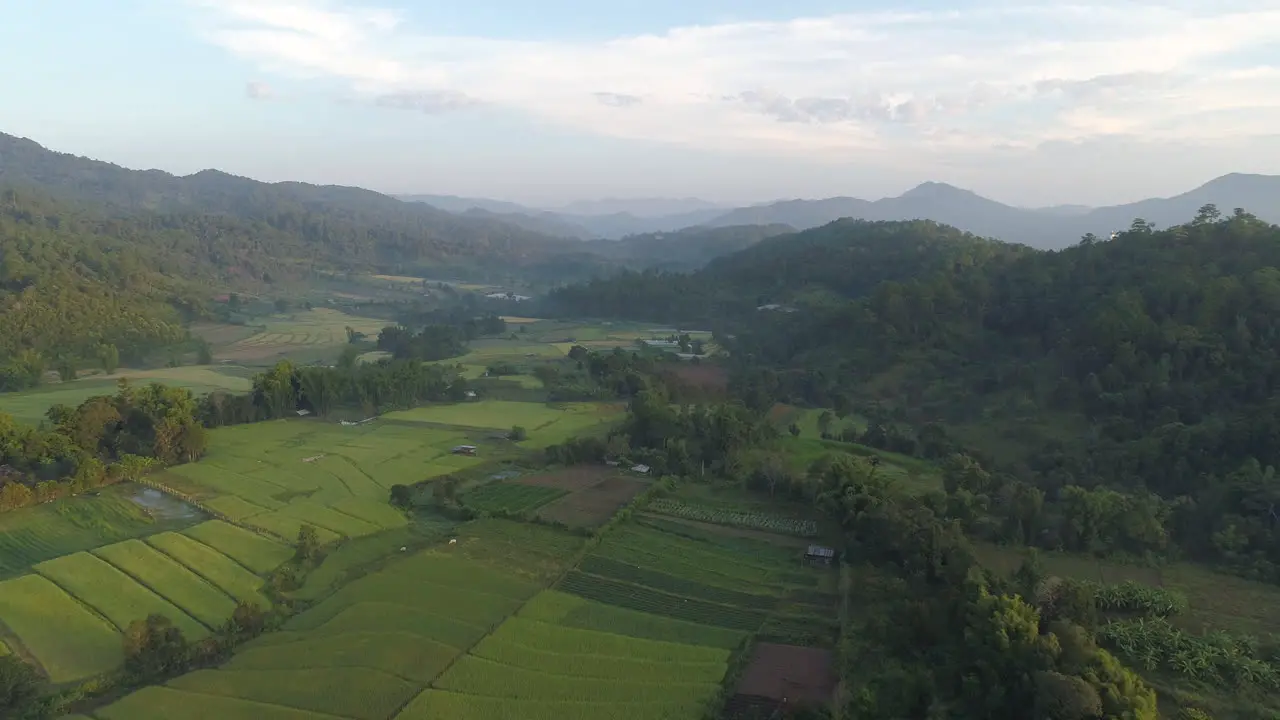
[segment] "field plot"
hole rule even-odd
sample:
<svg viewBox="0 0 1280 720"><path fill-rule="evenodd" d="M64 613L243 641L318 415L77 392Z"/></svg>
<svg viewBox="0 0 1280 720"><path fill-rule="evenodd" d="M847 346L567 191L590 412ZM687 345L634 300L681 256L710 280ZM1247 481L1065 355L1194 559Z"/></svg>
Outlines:
<svg viewBox="0 0 1280 720"><path fill-rule="evenodd" d="M649 504L646 508L649 512L708 523L759 530L803 537L815 537L819 528L814 520L783 517L763 512L737 510L706 505L688 503L666 498L660 498Z"/></svg>
<svg viewBox="0 0 1280 720"><path fill-rule="evenodd" d="M697 718L717 691L726 670L729 651L723 647L696 644L698 635L686 635L686 642L670 642L561 624L574 612L584 607L585 601L549 591L531 601L519 615L508 620L455 663L397 716L397 720L412 720L442 717L483 720L502 718L628 718ZM649 634L676 635L687 629L674 621L653 616L640 616L642 621L625 624L623 628L641 628Z"/></svg>
<svg viewBox="0 0 1280 720"><path fill-rule="evenodd" d="M312 310L272 316L263 321L257 333L228 345L214 348L214 359L250 363L272 362L285 357L306 356L319 352L331 352L348 343L347 328L375 337L389 321L350 315L334 309L317 308Z"/></svg>
<svg viewBox="0 0 1280 720"><path fill-rule="evenodd" d="M15 635L20 647L12 648L19 652L23 651L38 663L53 683L62 683L84 679L112 669L122 661L122 643L116 628L78 602L52 582L36 574L0 582L0 617L7 628Z"/></svg>
<svg viewBox="0 0 1280 720"><path fill-rule="evenodd" d="M221 368L197 366L150 370L122 370L112 375L92 376L72 381L51 384L20 392L0 394L0 413L10 414L18 420L28 424L37 424L44 419L49 408L59 404L76 407L91 397L116 394L118 379L127 378L135 385L144 385L154 382L173 387L186 388L197 396L220 390L243 393L251 388L251 382L246 373L233 368Z"/></svg>
<svg viewBox="0 0 1280 720"><path fill-rule="evenodd" d="M101 720L174 717L302 719L343 717L355 720L379 720L392 717L455 660L523 604L541 586L499 568L502 563L525 563L528 558L506 552L505 545L523 540L528 553L568 555L574 546L560 542L561 532L528 526L516 531L508 528L521 524L486 521L471 532L472 540L490 547L457 554L462 545L442 546L391 560L380 569L350 582L306 611L290 619L282 631L268 633L241 647L227 664L216 670L202 670L171 680L165 688L147 688L94 713ZM183 710L182 702L200 704L203 715L192 715Z"/></svg>
<svg viewBox="0 0 1280 720"><path fill-rule="evenodd" d="M148 513L148 509L135 500L142 500L143 487L132 484L122 484L101 489L96 495L83 495L37 506L0 513L0 578L13 576L25 572L36 563L118 541L171 529L180 529L204 519L187 505L192 512L172 517L165 514Z"/></svg>
<svg viewBox="0 0 1280 720"><path fill-rule="evenodd" d="M560 522L572 527L596 527L606 522L620 509L649 486L649 482L637 479L613 475L546 506L540 511L539 516L548 520Z"/></svg>
<svg viewBox="0 0 1280 720"><path fill-rule="evenodd" d="M179 562L198 575L221 590L236 601L252 602L263 608L268 608L272 605L262 593L263 580L246 567L220 552L190 537L175 533L164 533L147 538L147 542L161 552Z"/></svg>
<svg viewBox="0 0 1280 720"><path fill-rule="evenodd" d="M593 429L606 427L620 418L623 410L622 405L599 403L571 403L559 405L491 400L477 402L432 406L390 413L384 416L387 420L482 429L507 430L516 425L526 428L529 436L520 446L534 448L556 444Z"/></svg>
<svg viewBox="0 0 1280 720"><path fill-rule="evenodd" d="M173 559L139 540L131 540L95 549L92 553L109 563L209 628L217 628L230 618L236 604L232 597Z"/></svg>
<svg viewBox="0 0 1280 720"><path fill-rule="evenodd" d="M270 572L290 558L294 554L292 548L237 527L215 519L188 529L184 534L230 558L251 571L260 574Z"/></svg>
<svg viewBox="0 0 1280 720"><path fill-rule="evenodd" d="M368 535L406 525L407 518L388 504L390 486L397 484L412 484L475 466L494 458L453 455L452 447L468 440L467 431L385 419L354 427L319 421L278 421L214 430L211 452L199 462L171 468L161 475L163 481L199 499L239 524L255 527L291 542L303 523L315 525L324 540Z"/></svg>
<svg viewBox="0 0 1280 720"><path fill-rule="evenodd" d="M133 621L142 620L154 613L165 615L189 639L199 639L209 635L209 629L172 604L105 561L87 552L82 552L38 564L34 568L40 575L48 579L111 622L121 632Z"/></svg>
<svg viewBox="0 0 1280 720"><path fill-rule="evenodd" d="M564 495L565 491L552 488L513 483L496 482L481 487L462 496L462 502L469 507L488 512L499 512L524 513L535 509Z"/></svg>
<svg viewBox="0 0 1280 720"><path fill-rule="evenodd" d="M736 690L737 694L764 698L791 703L824 706L830 701L838 681L832 652L828 650L770 643L759 643L755 648L752 658L741 678Z"/></svg>

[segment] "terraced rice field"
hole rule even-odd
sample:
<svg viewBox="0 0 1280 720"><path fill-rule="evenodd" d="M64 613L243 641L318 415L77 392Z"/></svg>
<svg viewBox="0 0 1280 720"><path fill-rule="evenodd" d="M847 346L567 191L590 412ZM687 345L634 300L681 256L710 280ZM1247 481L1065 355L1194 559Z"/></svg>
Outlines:
<svg viewBox="0 0 1280 720"><path fill-rule="evenodd" d="M107 620L122 632L132 621L144 619L153 613L167 616L188 639L200 639L210 634L208 628L154 592L143 586L107 562L92 554L81 552L36 565L35 570Z"/></svg>
<svg viewBox="0 0 1280 720"><path fill-rule="evenodd" d="M343 426L336 423L292 420L213 430L210 454L197 463L171 468L161 475L162 481L195 497L238 524L251 526L292 542L303 523L315 526L323 540L363 536L406 525L405 515L389 506L387 500L392 484L411 484L483 463L486 458L452 455L452 447L468 440L463 431L421 426L416 424L378 421L358 426Z"/></svg>
<svg viewBox="0 0 1280 720"><path fill-rule="evenodd" d="M265 608L270 607L270 602L262 593L264 581L250 569L215 549L193 538L175 533L164 533L147 538L148 544L177 561L236 601L251 602ZM264 560L263 565L270 564Z"/></svg>
<svg viewBox="0 0 1280 720"><path fill-rule="evenodd" d="M293 555L293 549L283 544L218 520L211 520L188 529L184 534L189 537L219 552L254 573L263 574L275 569Z"/></svg>
<svg viewBox="0 0 1280 720"><path fill-rule="evenodd" d="M343 717L355 720L387 720L422 692L440 674L540 590L539 581L521 577L503 568L508 565L542 565L530 556L542 556L545 563L558 563L557 573L580 540L546 528L496 521L483 521L470 531L472 549L461 553L462 545L445 545L393 560L382 568L348 584L285 624L285 629L265 635L241 647L227 664L217 669L196 671L172 680L164 687L146 688L94 713L100 720L165 717L303 719ZM508 553L505 548L520 542L525 555Z"/></svg>
<svg viewBox="0 0 1280 720"><path fill-rule="evenodd" d="M14 576L27 571L34 564L68 554L91 549L102 545L169 529L179 529L199 520L198 516L180 519L168 520L148 516L141 506L128 499L140 491L139 486L127 484L105 488L96 495L85 495L47 504L0 513L0 578Z"/></svg>
<svg viewBox="0 0 1280 720"><path fill-rule="evenodd" d="M573 403L558 405L492 400L477 402L432 406L391 413L385 416L389 420L482 429L507 430L514 426L524 427L528 432L528 439L520 444L525 447L538 448L559 443L598 427L604 427L620 419L623 408L619 405L591 403Z"/></svg>
<svg viewBox="0 0 1280 720"><path fill-rule="evenodd" d="M79 602L48 579L37 575L28 575L0 583L0 619L54 683L70 682L93 676L116 667L122 660L122 647L117 628Z"/></svg>
<svg viewBox="0 0 1280 720"><path fill-rule="evenodd" d="M237 603L231 596L167 555L140 540L130 540L95 550L93 554L106 561L208 628L217 628L229 619Z"/></svg>
<svg viewBox="0 0 1280 720"><path fill-rule="evenodd" d="M347 327L375 337L389 321L349 315L337 310L325 308L316 309L273 316L264 320L261 329L249 337L241 339L227 346L215 348L214 359L247 362L269 361L313 350L330 350L348 343Z"/></svg>

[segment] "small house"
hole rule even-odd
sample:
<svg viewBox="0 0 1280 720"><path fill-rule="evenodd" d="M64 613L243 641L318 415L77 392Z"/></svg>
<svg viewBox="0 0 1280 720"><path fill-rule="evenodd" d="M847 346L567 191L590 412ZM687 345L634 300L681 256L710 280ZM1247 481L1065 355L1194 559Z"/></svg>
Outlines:
<svg viewBox="0 0 1280 720"><path fill-rule="evenodd" d="M632 471L641 474L648 474L651 470L650 466L643 464L636 464L631 469Z"/></svg>
<svg viewBox="0 0 1280 720"><path fill-rule="evenodd" d="M470 445L460 445L455 447L451 450L453 454L460 455L474 456L477 454L477 450L476 446Z"/></svg>
<svg viewBox="0 0 1280 720"><path fill-rule="evenodd" d="M835 550L828 547L817 545L810 545L807 549L804 557L806 564L827 566L833 563L835 556Z"/></svg>
<svg viewBox="0 0 1280 720"><path fill-rule="evenodd" d="M464 396L468 399L475 399L477 396L476 392L471 390L466 390Z"/></svg>

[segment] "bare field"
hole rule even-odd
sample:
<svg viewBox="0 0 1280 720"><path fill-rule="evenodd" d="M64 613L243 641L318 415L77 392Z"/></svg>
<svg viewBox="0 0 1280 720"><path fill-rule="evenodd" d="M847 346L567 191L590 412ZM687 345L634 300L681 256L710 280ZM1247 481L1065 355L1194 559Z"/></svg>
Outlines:
<svg viewBox="0 0 1280 720"><path fill-rule="evenodd" d="M650 483L626 477L612 476L595 485L571 494L544 507L538 515L544 519L564 523L569 526L596 527L606 522L623 506L647 487Z"/></svg>
<svg viewBox="0 0 1280 720"><path fill-rule="evenodd" d="M737 694L763 697L797 703L824 705L830 701L837 682L832 653L828 650L770 643L761 643L756 646L752 660L742 676L737 689Z"/></svg>

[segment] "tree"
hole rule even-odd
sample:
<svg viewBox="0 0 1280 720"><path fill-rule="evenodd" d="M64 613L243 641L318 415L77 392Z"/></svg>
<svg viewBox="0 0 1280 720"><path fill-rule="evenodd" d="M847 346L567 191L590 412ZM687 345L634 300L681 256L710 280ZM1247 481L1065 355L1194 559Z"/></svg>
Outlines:
<svg viewBox="0 0 1280 720"><path fill-rule="evenodd" d="M289 310L290 304L288 300L284 298L277 298L274 303L275 310L279 313L285 313Z"/></svg>
<svg viewBox="0 0 1280 720"><path fill-rule="evenodd" d="M801 429L797 423L791 423L788 429L789 433L794 437L799 437L801 433Z"/></svg>
<svg viewBox="0 0 1280 720"><path fill-rule="evenodd" d="M123 645L126 669L137 677L144 679L153 679L180 673L186 669L189 656L189 646L180 629L174 626L170 619L160 614L151 614L144 620L136 620L130 623L123 635Z"/></svg>
<svg viewBox="0 0 1280 720"><path fill-rule="evenodd" d="M207 365L212 364L213 360L212 350L210 344L201 338L197 343L196 352L196 364L201 365Z"/></svg>
<svg viewBox="0 0 1280 720"><path fill-rule="evenodd" d="M21 717L32 708L43 692L43 681L36 669L15 655L0 656L0 718Z"/></svg>
<svg viewBox="0 0 1280 720"><path fill-rule="evenodd" d="M527 439L528 433L524 427L520 426L513 426L508 436L508 438L514 442L521 442Z"/></svg>
<svg viewBox="0 0 1280 720"><path fill-rule="evenodd" d="M97 357L102 368L106 373L110 374L115 372L119 365L119 349L113 344L103 344L98 346L97 353Z"/></svg>
<svg viewBox="0 0 1280 720"><path fill-rule="evenodd" d="M831 410L823 410L818 417L817 422L821 437L825 438L829 436L832 426L836 419L835 416Z"/></svg>
<svg viewBox="0 0 1280 720"><path fill-rule="evenodd" d="M1040 672L1035 675L1036 697L1033 717L1039 720L1086 720L1099 717L1102 712L1102 701L1096 689L1080 677L1051 672Z"/></svg>
<svg viewBox="0 0 1280 720"><path fill-rule="evenodd" d="M69 382L75 380L77 376L77 369L74 359L69 356L65 356L58 360L57 369L59 379L63 382Z"/></svg>
<svg viewBox="0 0 1280 720"><path fill-rule="evenodd" d="M299 529L295 547L295 560L304 563L312 561L317 557L320 545L317 530L313 525L304 522Z"/></svg>
<svg viewBox="0 0 1280 720"><path fill-rule="evenodd" d="M248 601L241 601L236 605L229 622L230 631L236 636L244 638L258 637L266 628L267 614L258 604Z"/></svg>
<svg viewBox="0 0 1280 720"><path fill-rule="evenodd" d="M393 484L390 490L390 503L394 506L407 509L412 506L413 496L413 492L411 488L403 484Z"/></svg>

